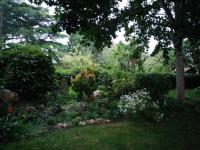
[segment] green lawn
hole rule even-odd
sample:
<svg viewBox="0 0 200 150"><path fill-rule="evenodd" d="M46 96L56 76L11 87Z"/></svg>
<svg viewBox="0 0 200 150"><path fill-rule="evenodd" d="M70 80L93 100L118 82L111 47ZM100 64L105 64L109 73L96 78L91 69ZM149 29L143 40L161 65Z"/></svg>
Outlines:
<svg viewBox="0 0 200 150"><path fill-rule="evenodd" d="M142 120L128 121L122 121L110 124L100 125L87 126L83 127L76 127L69 129L64 130L56 131L50 134L31 139L27 139L19 142L5 144L0 146L0 149L4 150L35 150L39 149L44 150L106 150L200 150L200 113L196 112L195 108L188 111L184 109L175 110L170 115L169 119L166 120L159 123L151 123L147 121ZM193 101L197 102L200 97L200 93L198 89L195 93L193 89L193 91L187 91L187 95L190 94L189 99L187 96L187 101ZM173 97L173 92L171 92L169 96Z"/></svg>

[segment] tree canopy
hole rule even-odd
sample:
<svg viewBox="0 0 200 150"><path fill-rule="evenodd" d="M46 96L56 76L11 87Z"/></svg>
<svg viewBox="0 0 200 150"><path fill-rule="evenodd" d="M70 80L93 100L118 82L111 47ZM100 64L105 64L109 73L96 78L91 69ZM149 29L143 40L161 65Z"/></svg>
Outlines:
<svg viewBox="0 0 200 150"><path fill-rule="evenodd" d="M60 33L56 33L52 31L52 26L55 21L54 16L50 15L48 9L31 5L24 2L12 0L2 0L0 4L1 12L1 31L0 33L2 42L6 44L15 42L22 43L30 43L36 45L43 45L44 48L50 48L50 45L54 46L58 45L60 46L63 45L55 41L56 38L63 37Z"/></svg>
<svg viewBox="0 0 200 150"><path fill-rule="evenodd" d="M42 4L40 3L44 2L50 6L55 6L56 13L57 23L54 29L59 30L57 31L64 30L68 32L66 33L74 33L78 31L90 40L95 42L95 46L99 48L101 48L108 45L111 45L111 41L112 37L115 37L115 31L118 29L119 25L119 18L116 16L119 14L118 3L120 1L114 0L105 0L101 1L97 0L76 0L72 1L68 0L65 1L61 0L30 0L28 1L33 2L37 4Z"/></svg>

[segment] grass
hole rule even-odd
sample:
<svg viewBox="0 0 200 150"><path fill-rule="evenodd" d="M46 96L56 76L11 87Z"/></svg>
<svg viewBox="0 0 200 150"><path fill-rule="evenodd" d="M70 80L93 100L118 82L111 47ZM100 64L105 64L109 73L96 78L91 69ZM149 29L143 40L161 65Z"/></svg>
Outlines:
<svg viewBox="0 0 200 150"><path fill-rule="evenodd" d="M185 103L188 104L195 104L200 103L200 88L195 88L197 89L187 90L186 89L185 96L186 100ZM171 90L168 95L168 97L171 98L169 99L173 101L176 99L174 99L176 96L176 91L175 90Z"/></svg>
<svg viewBox="0 0 200 150"><path fill-rule="evenodd" d="M122 121L114 123L102 125L97 125L81 127L77 127L65 130L56 131L47 135L12 143L8 143L0 146L0 149L5 150L13 150L17 149L22 150L61 150L200 150L200 116L198 112L194 111L185 111L181 109L179 111L175 110L170 115L169 119L158 123L152 123L144 120ZM195 90L191 90L187 91L186 96L187 103L191 104L200 101L200 93L199 89ZM169 95L170 99L174 99L174 93L172 90Z"/></svg>

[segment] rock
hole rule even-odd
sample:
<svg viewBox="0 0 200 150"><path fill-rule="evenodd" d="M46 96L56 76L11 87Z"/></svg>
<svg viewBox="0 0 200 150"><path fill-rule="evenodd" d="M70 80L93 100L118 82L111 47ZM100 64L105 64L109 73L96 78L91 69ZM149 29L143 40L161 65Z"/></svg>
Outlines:
<svg viewBox="0 0 200 150"><path fill-rule="evenodd" d="M82 121L78 123L80 124L79 125L85 126L86 124L86 122Z"/></svg>
<svg viewBox="0 0 200 150"><path fill-rule="evenodd" d="M78 124L84 126L88 124L90 124L88 125L97 124L110 123L111 123L111 120L109 119L97 118L99 119L92 119L78 122L80 123Z"/></svg>
<svg viewBox="0 0 200 150"><path fill-rule="evenodd" d="M94 124L95 122L95 120L93 119L91 119L86 122L89 124Z"/></svg>
<svg viewBox="0 0 200 150"><path fill-rule="evenodd" d="M66 128L70 127L70 125L66 123L58 123L56 126L56 128Z"/></svg>
<svg viewBox="0 0 200 150"><path fill-rule="evenodd" d="M10 102L18 101L19 100L19 96L18 93L14 92L10 91L12 90L6 89L2 89L0 92L0 99L4 101L12 101Z"/></svg>
<svg viewBox="0 0 200 150"><path fill-rule="evenodd" d="M112 121L110 119L106 119L105 121L106 123L110 123Z"/></svg>

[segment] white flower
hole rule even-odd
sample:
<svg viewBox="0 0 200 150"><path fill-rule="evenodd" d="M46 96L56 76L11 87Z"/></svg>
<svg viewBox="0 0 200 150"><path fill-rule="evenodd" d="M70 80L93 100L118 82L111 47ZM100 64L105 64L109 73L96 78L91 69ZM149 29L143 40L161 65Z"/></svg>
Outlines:
<svg viewBox="0 0 200 150"><path fill-rule="evenodd" d="M138 90L134 93L129 93L129 95L123 95L121 96L119 101L118 104L119 111L123 114L132 113L136 113L141 112L147 109L151 110L153 109L154 111L152 113L154 118L153 119L157 121L159 121L163 118L164 114L160 113L160 108L158 102L154 102L151 100L150 93L145 89L141 89L143 90Z"/></svg>

